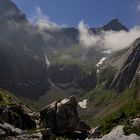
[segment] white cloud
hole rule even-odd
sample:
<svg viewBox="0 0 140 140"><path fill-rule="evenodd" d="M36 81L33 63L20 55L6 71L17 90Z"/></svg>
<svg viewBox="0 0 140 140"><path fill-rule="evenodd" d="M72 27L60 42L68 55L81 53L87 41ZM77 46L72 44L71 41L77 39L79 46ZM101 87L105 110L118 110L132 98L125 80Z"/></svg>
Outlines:
<svg viewBox="0 0 140 140"><path fill-rule="evenodd" d="M139 37L140 37L140 26L136 26L130 29L131 30L127 32L125 31L118 31L120 32L112 31L103 31L99 34L94 34L89 30L89 26L82 21L78 24L79 36L79 42L82 46L89 47L103 47L108 49L117 50L127 47L136 39ZM59 25L49 20L49 19L46 15L45 16L40 8L41 7L36 7L36 15L29 19L33 22L33 23L37 25L42 32L40 32L44 35L44 39L47 40L51 40L55 39L49 34L44 33L44 29L51 30L56 30L60 29L65 26L63 25ZM140 9L140 6L139 7Z"/></svg>
<svg viewBox="0 0 140 140"><path fill-rule="evenodd" d="M43 14L43 13L40 7L36 7L36 14L34 16L30 18L30 21L36 25L41 29L44 30L44 29L53 30L61 28L62 26L59 25L54 22L53 22L48 19L50 18Z"/></svg>
<svg viewBox="0 0 140 140"><path fill-rule="evenodd" d="M89 28L87 24L86 23L85 25L83 20L78 24L79 36L80 43L87 47L90 47L96 45L97 43L100 39L100 37L96 35L95 35L89 31Z"/></svg>
<svg viewBox="0 0 140 140"><path fill-rule="evenodd" d="M129 32L123 31L116 32L114 31L109 31L104 33L104 37L103 42L105 47L108 48L112 48L113 50L117 50L127 47L136 39L140 37L140 26L136 26L138 27L135 27L131 29L130 30Z"/></svg>
<svg viewBox="0 0 140 140"><path fill-rule="evenodd" d="M140 37L140 26L136 26L130 29L131 30L127 32L122 30L122 31L117 32L115 31L103 31L99 34L95 35L96 34L91 33L88 27L88 25L85 25L83 21L81 21L78 26L79 32L79 40L81 45L82 43L82 46L89 47L103 47L109 49L115 50L119 50L129 46L134 40Z"/></svg>
<svg viewBox="0 0 140 140"><path fill-rule="evenodd" d="M140 3L138 3L137 6L137 10L140 11Z"/></svg>

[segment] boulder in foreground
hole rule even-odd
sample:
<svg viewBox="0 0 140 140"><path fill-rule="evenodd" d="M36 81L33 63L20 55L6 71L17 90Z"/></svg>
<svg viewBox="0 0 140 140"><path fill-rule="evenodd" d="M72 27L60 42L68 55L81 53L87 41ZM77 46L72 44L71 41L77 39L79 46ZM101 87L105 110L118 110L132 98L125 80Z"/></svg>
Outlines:
<svg viewBox="0 0 140 140"><path fill-rule="evenodd" d="M80 135L84 138L86 134L90 128L89 126L84 123L85 122L80 121L77 110L77 106L78 104L75 98L73 96L68 99L65 99L60 101L56 101L46 107L41 110L40 115L40 119L42 127L50 128L54 134L61 135L66 135L71 136L73 135L75 137L77 135L81 136Z"/></svg>

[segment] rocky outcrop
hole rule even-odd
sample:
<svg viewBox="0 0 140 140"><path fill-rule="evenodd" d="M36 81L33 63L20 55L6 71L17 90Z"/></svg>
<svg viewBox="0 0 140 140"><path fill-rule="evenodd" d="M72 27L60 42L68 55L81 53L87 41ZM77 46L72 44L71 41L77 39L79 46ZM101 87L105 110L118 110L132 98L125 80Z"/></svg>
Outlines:
<svg viewBox="0 0 140 140"><path fill-rule="evenodd" d="M9 124L5 123L6 124L0 124L0 139L5 140L5 139L8 140L56 140L55 134L54 136L49 128L45 129L38 130L31 132L33 133L29 133L26 131L24 131L20 129L14 127Z"/></svg>
<svg viewBox="0 0 140 140"><path fill-rule="evenodd" d="M88 138L90 139L87 138L86 140L140 140L140 137L135 134L132 134L128 136L125 136L124 132L123 131L124 126L122 125L118 125L120 126L115 127L110 133L105 135L101 138Z"/></svg>
<svg viewBox="0 0 140 140"><path fill-rule="evenodd" d="M18 128L16 128L11 125L7 123L2 123L4 124L0 124L0 138L10 136L14 136L21 135L25 133L24 131Z"/></svg>
<svg viewBox="0 0 140 140"><path fill-rule="evenodd" d="M39 133L27 134L25 134L12 137L14 136L11 136L7 137L6 140L43 140L42 137L42 136L41 132L37 132ZM44 140L48 140L50 139L46 139ZM52 140L53 140L53 139L52 138ZM55 140L55 139L54 138L54 140Z"/></svg>
<svg viewBox="0 0 140 140"><path fill-rule="evenodd" d="M0 91L0 95L2 99L0 102L0 123L4 123L5 122L13 125L14 126L23 130L28 129L32 129L36 128L36 124L34 120L33 120L29 114L29 110L30 110L26 105L22 103L22 101L18 98L12 95L12 93L10 93L7 91L5 91L1 89Z"/></svg>
<svg viewBox="0 0 140 140"><path fill-rule="evenodd" d="M41 124L42 122L44 126L45 124L45 127L51 128L51 130L57 133L65 133L73 131L75 128L79 119L78 117L77 108L77 103L75 98L73 97L69 98L71 99L65 99L59 102L60 101L57 101L51 104L45 108L41 110L40 114Z"/></svg>
<svg viewBox="0 0 140 140"><path fill-rule="evenodd" d="M68 98L70 99L66 99L59 101L57 101L49 105L41 110L40 115L40 122L43 127L46 127L51 129L53 133L57 134L58 135L65 135L72 136L76 135L76 131L80 132L79 135L85 137L85 136L90 128L90 127L83 122L80 121L77 110L77 102L75 98L73 97Z"/></svg>
<svg viewBox="0 0 140 140"><path fill-rule="evenodd" d="M136 118L132 120L132 125L138 127L140 127L140 118Z"/></svg>
<svg viewBox="0 0 140 140"><path fill-rule="evenodd" d="M88 139L96 138L100 138L102 135L102 131L101 133L100 127L95 127L97 128L93 128L88 132L90 133L88 137Z"/></svg>
<svg viewBox="0 0 140 140"><path fill-rule="evenodd" d="M128 50L126 58L122 66L119 71L116 75L110 86L111 89L114 89L118 91L118 92L122 92L123 91L131 85L132 83L137 84L138 84L137 81L139 70L140 54L140 39L137 39L130 47L130 49Z"/></svg>
<svg viewBox="0 0 140 140"><path fill-rule="evenodd" d="M32 114L37 115L28 107L18 98L11 93L10 93L7 91L0 89L0 98L1 96L0 105L0 139L9 139L7 140L11 139L6 137L10 136L14 136L27 134L27 131L25 130L32 130L36 129L36 124L35 119L37 119L37 116L34 116L34 118L31 116L30 115L32 111Z"/></svg>
<svg viewBox="0 0 140 140"><path fill-rule="evenodd" d="M23 130L27 129L31 129L36 128L36 124L34 120L32 120L30 116L23 110L21 106L14 105L12 106L4 106L0 107L0 118L2 122L6 122L10 124L12 124L17 127Z"/></svg>

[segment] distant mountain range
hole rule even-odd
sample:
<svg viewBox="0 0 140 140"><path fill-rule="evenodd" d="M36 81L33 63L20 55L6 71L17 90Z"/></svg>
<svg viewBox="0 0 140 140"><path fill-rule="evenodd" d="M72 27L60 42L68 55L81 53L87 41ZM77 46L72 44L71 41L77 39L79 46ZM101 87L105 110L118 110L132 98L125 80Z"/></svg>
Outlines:
<svg viewBox="0 0 140 140"><path fill-rule="evenodd" d="M78 137L83 139L83 133L89 140L100 139L117 139L122 138L127 139L139 139L140 117L140 38L137 38L131 45L124 49L117 51L112 51L98 45L99 44L88 47L83 43L83 45L79 39L80 33L79 29L71 27L66 28L62 27L52 30L45 28L41 29L39 25L33 26L26 18L26 17L11 0L0 0L0 119L0 139L7 136L12 135L12 137L8 137L8 139L30 139L35 138L39 139L43 134L43 138L53 137L51 131L57 136L61 134L58 139L66 139L66 136ZM104 26L95 28L92 27L88 28L86 32L96 37L101 36L101 40L105 37L101 35L105 33L121 33L129 33L129 29L122 24L118 19L113 19ZM43 107L39 116L39 112L34 112L37 104L37 109ZM26 132L13 127L12 125L19 128L27 130ZM95 128L89 131L90 127L86 125L86 123ZM116 45L120 48L119 43L115 40ZM127 41L130 42L130 36L129 39L125 39L123 42ZM78 118L83 118L81 119L87 122L85 123ZM115 37L111 34L111 40ZM67 98L72 95L76 96L74 97ZM63 101L62 99L66 97ZM47 104L48 106L44 108Z"/></svg>
<svg viewBox="0 0 140 140"><path fill-rule="evenodd" d="M48 30L46 29L42 31L39 30L38 27L34 27L26 18L25 14L23 14L11 0L0 0L0 63L1 67L0 72L0 87L10 90L21 96L26 97L32 99L36 99L40 96L46 94L49 89L52 88L52 82L61 88L67 88L62 84L68 84L68 87L75 88L86 89L90 90L96 86L96 68L92 69L88 67L90 66L96 67L95 65L104 55L101 50L97 50L94 48L86 49L79 47L79 41L78 39L79 33L78 29L74 28L63 28L56 30ZM118 19L114 19L107 24L99 28L89 28L95 34L99 33L102 30L109 30L118 31L122 30L129 31ZM92 79L93 82L89 85L89 79ZM78 69L73 74L74 68ZM89 69L91 75L87 75ZM50 35L51 39L46 36ZM46 37L44 40L44 35ZM49 62L51 64L49 67Z"/></svg>

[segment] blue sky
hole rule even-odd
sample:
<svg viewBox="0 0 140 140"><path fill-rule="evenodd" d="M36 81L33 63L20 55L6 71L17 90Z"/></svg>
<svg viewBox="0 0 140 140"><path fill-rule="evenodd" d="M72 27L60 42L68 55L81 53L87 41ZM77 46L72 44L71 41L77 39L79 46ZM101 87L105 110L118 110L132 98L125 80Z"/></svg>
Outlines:
<svg viewBox="0 0 140 140"><path fill-rule="evenodd" d="M36 15L36 7L40 7L40 8L45 16L46 15L49 19L50 20L56 23L61 25L65 25L73 27L78 25L77 24L82 20L83 20L90 26L94 27L103 25L113 18L119 18L122 22L124 24L128 27L131 27L140 24L140 0L11 0L15 3L16 3L19 8L22 12L26 14L27 18L30 19Z"/></svg>

